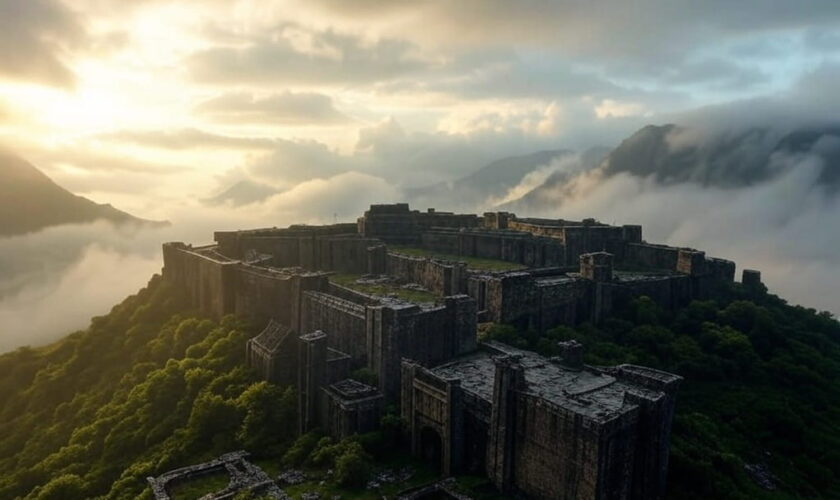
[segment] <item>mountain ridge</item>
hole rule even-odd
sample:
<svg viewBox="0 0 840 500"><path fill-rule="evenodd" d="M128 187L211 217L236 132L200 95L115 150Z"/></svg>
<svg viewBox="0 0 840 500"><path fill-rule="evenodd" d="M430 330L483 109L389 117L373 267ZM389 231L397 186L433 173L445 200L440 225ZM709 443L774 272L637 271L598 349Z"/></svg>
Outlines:
<svg viewBox="0 0 840 500"><path fill-rule="evenodd" d="M0 236L9 236L34 232L47 227L64 224L90 222L103 219L119 224L158 225L168 224L167 222L142 219L120 210L108 203L100 204L71 192L60 186L28 161L6 149L0 149Z"/></svg>

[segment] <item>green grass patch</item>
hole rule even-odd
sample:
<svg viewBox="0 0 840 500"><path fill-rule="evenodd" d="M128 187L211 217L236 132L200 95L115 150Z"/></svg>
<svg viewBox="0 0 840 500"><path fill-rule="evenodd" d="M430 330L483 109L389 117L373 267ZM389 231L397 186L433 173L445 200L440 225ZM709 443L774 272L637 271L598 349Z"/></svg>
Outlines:
<svg viewBox="0 0 840 500"><path fill-rule="evenodd" d="M414 474L410 478L402 482L382 484L378 489L369 490L363 487L359 488L347 488L336 484L332 477L326 474L326 470L315 468L303 469L307 476L308 480L298 485L281 487L292 499L299 499L303 493L316 492L323 498L329 499L338 494L342 499L353 500L378 500L382 498L392 498L398 493L404 490L429 483L439 479L437 472L428 464L411 457L407 453L397 452L377 461L374 463L375 470L380 471L386 469L398 470L407 466L413 468Z"/></svg>
<svg viewBox="0 0 840 500"><path fill-rule="evenodd" d="M195 500L200 498L205 495L219 491L227 487L230 481L230 476L226 471L222 470L202 477L187 481L176 483L172 489L171 497L175 500Z"/></svg>
<svg viewBox="0 0 840 500"><path fill-rule="evenodd" d="M503 271L527 269L527 266L521 264L495 259L491 259L456 255L441 253L422 248L407 246L394 245L388 247L389 251L406 255L418 257L429 257L437 259L455 261L465 262L469 269L489 271Z"/></svg>
<svg viewBox="0 0 840 500"><path fill-rule="evenodd" d="M398 285L390 283L379 283L375 284L367 283L356 283L361 276L360 274L354 274L339 273L330 276L330 279L337 284L369 295L380 296L385 296L394 295L398 298L408 301L422 303L434 303L438 297L433 292L413 290L402 288Z"/></svg>

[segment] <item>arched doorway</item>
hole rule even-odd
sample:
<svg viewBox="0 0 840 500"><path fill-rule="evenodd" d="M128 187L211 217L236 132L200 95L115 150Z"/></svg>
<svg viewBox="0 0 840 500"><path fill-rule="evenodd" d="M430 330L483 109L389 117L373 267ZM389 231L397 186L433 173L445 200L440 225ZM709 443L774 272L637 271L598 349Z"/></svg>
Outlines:
<svg viewBox="0 0 840 500"><path fill-rule="evenodd" d="M423 460L430 464L439 472L441 472L443 459L442 454L443 450L441 437L437 431L430 427L423 427L420 436L420 455Z"/></svg>

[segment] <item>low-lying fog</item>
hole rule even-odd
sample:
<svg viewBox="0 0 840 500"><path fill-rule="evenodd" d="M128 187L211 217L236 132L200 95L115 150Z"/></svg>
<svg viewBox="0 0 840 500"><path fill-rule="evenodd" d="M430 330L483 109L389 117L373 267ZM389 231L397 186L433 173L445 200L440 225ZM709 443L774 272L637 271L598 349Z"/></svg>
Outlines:
<svg viewBox="0 0 840 500"><path fill-rule="evenodd" d="M693 187L686 185L666 186L624 175L586 181L594 173L581 176L570 190L562 194L556 207L535 215L569 218L595 216L608 223L642 223L646 240L699 248L711 255L736 260L739 275L744 267L760 269L769 288L792 302L839 313L835 286L840 278L840 256L836 250L840 237L834 226L840 218L838 203L809 190L818 166L805 164L770 183L735 191ZM384 200L370 192L356 198L347 195L360 192L354 187L341 196L316 196L318 202L305 203L291 211L292 205L276 199L238 209L197 207L180 213L169 227L149 229L121 228L102 223L53 227L31 235L0 239L0 353L25 345L42 345L88 325L92 316L107 313L111 307L143 286L162 267L161 242L182 241L198 244L211 242L213 230L289 225L296 222L324 223L355 220L369 202L392 202L400 196L387 188Z"/></svg>

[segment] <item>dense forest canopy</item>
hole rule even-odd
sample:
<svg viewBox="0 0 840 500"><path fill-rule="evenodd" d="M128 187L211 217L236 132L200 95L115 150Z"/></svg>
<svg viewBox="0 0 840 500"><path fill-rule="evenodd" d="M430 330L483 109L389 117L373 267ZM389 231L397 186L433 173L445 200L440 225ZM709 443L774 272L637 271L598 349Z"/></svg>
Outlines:
<svg viewBox="0 0 840 500"><path fill-rule="evenodd" d="M244 366L244 343L256 330L232 316L217 322L195 315L176 292L155 276L147 287L92 322L90 327L42 349L23 348L0 357L0 498L151 498L144 478L240 448L287 466L326 467L338 469L337 483L356 488L374 460L385 461L383 442L397 440L400 426L394 415L387 415L385 431L338 444L312 434L296 439L295 391L262 382ZM737 285L711 301L697 301L675 312L664 311L647 298L636 299L603 324L556 328L543 335L497 324L483 330L483 336L553 355L558 340L577 339L586 345L588 364L636 363L672 371L686 377L679 392L673 435L668 497L674 499L736 498L743 499L838 498L840 472L840 324L828 314L790 305L763 290L748 291Z"/></svg>

